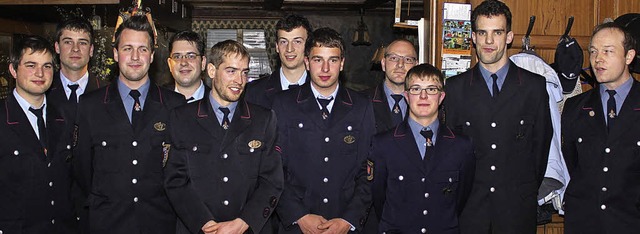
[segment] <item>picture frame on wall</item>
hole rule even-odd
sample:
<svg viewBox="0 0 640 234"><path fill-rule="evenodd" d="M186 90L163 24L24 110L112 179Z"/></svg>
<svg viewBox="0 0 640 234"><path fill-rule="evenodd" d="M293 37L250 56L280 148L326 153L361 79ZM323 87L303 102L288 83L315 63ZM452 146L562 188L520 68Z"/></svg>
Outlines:
<svg viewBox="0 0 640 234"><path fill-rule="evenodd" d="M13 34L4 33L0 33L0 99L5 99L9 94L14 80L11 75L8 69L9 63L9 57L12 46L13 38Z"/></svg>

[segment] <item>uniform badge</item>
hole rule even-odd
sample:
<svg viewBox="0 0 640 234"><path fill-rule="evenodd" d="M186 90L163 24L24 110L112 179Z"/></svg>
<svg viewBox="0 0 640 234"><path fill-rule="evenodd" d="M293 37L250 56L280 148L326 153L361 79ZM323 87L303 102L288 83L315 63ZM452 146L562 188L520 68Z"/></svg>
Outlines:
<svg viewBox="0 0 640 234"><path fill-rule="evenodd" d="M163 168L166 167L166 164L168 160L169 154L169 153L171 146L170 144L163 144L163 158L162 162Z"/></svg>
<svg viewBox="0 0 640 234"><path fill-rule="evenodd" d="M166 130L166 124L162 122L158 122L154 124L154 128L158 131L162 131Z"/></svg>
<svg viewBox="0 0 640 234"><path fill-rule="evenodd" d="M595 116L595 112L592 110L591 111L590 110L588 114L590 115L588 116L594 117Z"/></svg>
<svg viewBox="0 0 640 234"><path fill-rule="evenodd" d="M72 143L74 147L77 145L78 139L78 130L79 128L77 124L73 126L75 127L74 128L72 138L73 143L72 141Z"/></svg>
<svg viewBox="0 0 640 234"><path fill-rule="evenodd" d="M372 181L374 177L374 162L368 159L367 160L367 179L368 181Z"/></svg>
<svg viewBox="0 0 640 234"><path fill-rule="evenodd" d="M356 141L355 137L351 135L346 135L348 136L345 136L343 140L344 140L345 143L350 144L354 143Z"/></svg>
<svg viewBox="0 0 640 234"><path fill-rule="evenodd" d="M248 144L248 145L250 148L255 150L256 149L260 147L261 147L262 143L261 141L257 140L251 140Z"/></svg>

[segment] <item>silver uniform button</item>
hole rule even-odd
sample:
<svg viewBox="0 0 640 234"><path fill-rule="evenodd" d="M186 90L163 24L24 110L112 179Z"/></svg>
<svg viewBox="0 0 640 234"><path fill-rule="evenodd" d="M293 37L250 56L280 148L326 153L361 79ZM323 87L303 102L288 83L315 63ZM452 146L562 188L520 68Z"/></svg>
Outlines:
<svg viewBox="0 0 640 234"><path fill-rule="evenodd" d="M222 181L223 179L223 182L227 183L225 182L228 182L229 179L227 178L229 177L223 177Z"/></svg>
<svg viewBox="0 0 640 234"><path fill-rule="evenodd" d="M330 138L329 137L325 137L324 141L328 143L330 140Z"/></svg>
<svg viewBox="0 0 640 234"><path fill-rule="evenodd" d="M298 126L298 128L303 128L304 127L303 123L299 123Z"/></svg>
<svg viewBox="0 0 640 234"><path fill-rule="evenodd" d="M429 193L425 193L424 196L426 198L430 197L429 196Z"/></svg>
<svg viewBox="0 0 640 234"><path fill-rule="evenodd" d="M54 207L55 202L53 199L51 202L52 207L53 205Z"/></svg>
<svg viewBox="0 0 640 234"><path fill-rule="evenodd" d="M425 182L425 178L421 178L421 182Z"/></svg>
<svg viewBox="0 0 640 234"><path fill-rule="evenodd" d="M328 178L324 178L323 181L325 183L329 182L328 181Z"/></svg>
<svg viewBox="0 0 640 234"><path fill-rule="evenodd" d="M324 204L328 203L328 199L326 198L324 198L323 201L323 203L326 203Z"/></svg>
<svg viewBox="0 0 640 234"><path fill-rule="evenodd" d="M524 123L524 120L520 120L520 125L524 125L525 121Z"/></svg>
<svg viewBox="0 0 640 234"><path fill-rule="evenodd" d="M491 171L495 171L496 169L496 168L493 164L490 168Z"/></svg>
<svg viewBox="0 0 640 234"><path fill-rule="evenodd" d="M471 125L470 122L466 121L468 122L465 122L466 127L467 126L470 126Z"/></svg>
<svg viewBox="0 0 640 234"><path fill-rule="evenodd" d="M137 141L133 141L132 144L132 146L136 147L138 145Z"/></svg>
<svg viewBox="0 0 640 234"><path fill-rule="evenodd" d="M229 201L228 200L224 200L223 203L226 207L227 206L229 205Z"/></svg>
<svg viewBox="0 0 640 234"><path fill-rule="evenodd" d="M132 184L137 184L137 178L136 180L135 178L131 180Z"/></svg>
<svg viewBox="0 0 640 234"><path fill-rule="evenodd" d="M132 164L135 165L139 164L138 163L138 161L134 159L133 161L132 159Z"/></svg>
<svg viewBox="0 0 640 234"><path fill-rule="evenodd" d="M53 182L49 182L48 186L49 184L49 187L53 187Z"/></svg>
<svg viewBox="0 0 640 234"><path fill-rule="evenodd" d="M583 139L581 138L579 138L577 139L578 143L582 143Z"/></svg>
<svg viewBox="0 0 640 234"><path fill-rule="evenodd" d="M48 168L51 167L51 163L48 163L47 166ZM1 234L1 233L0 232L0 234Z"/></svg>
<svg viewBox="0 0 640 234"><path fill-rule="evenodd" d="M229 158L228 157L228 154L224 153L226 154L223 154L222 158L225 159Z"/></svg>
<svg viewBox="0 0 640 234"><path fill-rule="evenodd" d="M352 126L347 126L347 130L350 131L354 130L353 129Z"/></svg>
<svg viewBox="0 0 640 234"><path fill-rule="evenodd" d="M492 122L491 125L491 127L495 128L497 126L495 122Z"/></svg>
<svg viewBox="0 0 640 234"><path fill-rule="evenodd" d="M491 148L495 150L497 147L497 145L496 144L492 144L491 147Z"/></svg>
<svg viewBox="0 0 640 234"><path fill-rule="evenodd" d="M602 209L600 210L605 210L606 209L606 205L602 204L600 208Z"/></svg>
<svg viewBox="0 0 640 234"><path fill-rule="evenodd" d="M428 213L428 211L427 210L423 210L423 215L427 215Z"/></svg>
<svg viewBox="0 0 640 234"><path fill-rule="evenodd" d="M53 224L55 224L55 219L52 219L51 222Z"/></svg>
<svg viewBox="0 0 640 234"><path fill-rule="evenodd" d="M398 180L402 181L404 178L401 174L399 177L398 175Z"/></svg>
<svg viewBox="0 0 640 234"><path fill-rule="evenodd" d="M16 156L20 155L19 154L19 151L17 150L16 150L12 153Z"/></svg>
<svg viewBox="0 0 640 234"><path fill-rule="evenodd" d="M422 228L421 231L421 233L426 233L426 228Z"/></svg>
<svg viewBox="0 0 640 234"><path fill-rule="evenodd" d="M602 190L604 192L608 191L607 190L607 188L606 187L602 187L601 191Z"/></svg>
<svg viewBox="0 0 640 234"><path fill-rule="evenodd" d="M193 146L192 151L194 151L194 152L198 150L198 147L197 146Z"/></svg>
<svg viewBox="0 0 640 234"><path fill-rule="evenodd" d="M67 145L66 147L68 150L71 149L71 145Z"/></svg>
<svg viewBox="0 0 640 234"><path fill-rule="evenodd" d="M101 144L103 147L107 145L107 142L106 141L102 141Z"/></svg>
<svg viewBox="0 0 640 234"><path fill-rule="evenodd" d="M603 167L603 172L608 172L609 168L608 170L608 167Z"/></svg>
<svg viewBox="0 0 640 234"><path fill-rule="evenodd" d="M640 141L638 141L637 144L637 146L640 146Z"/></svg>
<svg viewBox="0 0 640 234"><path fill-rule="evenodd" d="M328 162L329 160L328 156L327 158L326 156L324 159L324 162Z"/></svg>
<svg viewBox="0 0 640 234"><path fill-rule="evenodd" d="M134 197L133 201L137 203L139 201L138 197Z"/></svg>
<svg viewBox="0 0 640 234"><path fill-rule="evenodd" d="M611 149L610 151L610 148L605 148L604 152L606 153L610 153Z"/></svg>
<svg viewBox="0 0 640 234"><path fill-rule="evenodd" d="M490 190L490 192L493 192L491 193L495 192L496 189L493 187L491 187Z"/></svg>
<svg viewBox="0 0 640 234"><path fill-rule="evenodd" d="M249 152L250 151L252 153L255 151L254 148L250 148Z"/></svg>

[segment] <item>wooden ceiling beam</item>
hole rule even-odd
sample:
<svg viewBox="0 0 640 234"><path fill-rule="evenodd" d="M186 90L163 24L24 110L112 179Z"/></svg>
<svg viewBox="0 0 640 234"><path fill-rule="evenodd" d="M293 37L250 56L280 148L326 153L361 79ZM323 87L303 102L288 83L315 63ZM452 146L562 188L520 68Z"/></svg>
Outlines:
<svg viewBox="0 0 640 234"><path fill-rule="evenodd" d="M61 5L84 4L101 4L99 5L108 4L119 4L121 0L0 0L0 5Z"/></svg>
<svg viewBox="0 0 640 234"><path fill-rule="evenodd" d="M271 11L276 10L280 10L282 7L284 0L264 0L263 5L264 10Z"/></svg>

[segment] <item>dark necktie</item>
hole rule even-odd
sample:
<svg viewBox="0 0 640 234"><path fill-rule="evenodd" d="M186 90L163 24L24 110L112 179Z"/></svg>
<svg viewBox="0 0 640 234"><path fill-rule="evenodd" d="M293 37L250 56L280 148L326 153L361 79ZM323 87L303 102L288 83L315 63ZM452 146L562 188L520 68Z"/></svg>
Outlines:
<svg viewBox="0 0 640 234"><path fill-rule="evenodd" d="M69 98L69 102L74 106L78 105L77 104L78 99L77 98L77 94L76 92L79 87L79 85L77 84L69 84L68 87L71 91Z"/></svg>
<svg viewBox="0 0 640 234"><path fill-rule="evenodd" d="M48 141L46 131L45 123L43 115L43 111L44 105L41 109L36 109L29 107L29 111L31 111L37 118L37 123L39 138L39 140L43 148L47 148Z"/></svg>
<svg viewBox="0 0 640 234"><path fill-rule="evenodd" d="M493 80L492 90L493 96L495 99L498 95L499 93L498 82L497 84L498 78L499 77L495 74L492 74L491 76Z"/></svg>
<svg viewBox="0 0 640 234"><path fill-rule="evenodd" d="M192 97L186 99L187 103L188 103L195 100L195 99L192 95Z"/></svg>
<svg viewBox="0 0 640 234"><path fill-rule="evenodd" d="M229 127L230 122L229 120L229 116L230 112L229 108L225 107L219 107L219 111L220 109L223 113L224 114L222 120L221 127L225 130L227 130Z"/></svg>
<svg viewBox="0 0 640 234"><path fill-rule="evenodd" d="M133 105L131 115L131 122L134 127L139 123L142 112L142 109L141 104L139 98L141 95L139 91L137 90L131 90L129 94L134 100L134 104Z"/></svg>
<svg viewBox="0 0 640 234"><path fill-rule="evenodd" d="M607 90L605 91L609 94L609 98L607 102L607 122L608 130L611 130L612 126L615 122L615 118L617 117L616 110L616 103L614 95L616 94L616 90Z"/></svg>
<svg viewBox="0 0 640 234"><path fill-rule="evenodd" d="M298 88L300 86L297 84L290 84L288 87L289 90L292 89Z"/></svg>
<svg viewBox="0 0 640 234"><path fill-rule="evenodd" d="M328 120L330 114L327 107L329 103L333 100L333 97L332 97L328 99L318 98L317 99L322 108L321 111L323 121L324 120Z"/></svg>
<svg viewBox="0 0 640 234"><path fill-rule="evenodd" d="M403 98L403 96L398 94L391 94L391 96L394 100L395 102L392 109L392 122L394 126L399 124L403 120L402 116L402 112L399 103L400 105L400 100L404 99Z"/></svg>
<svg viewBox="0 0 640 234"><path fill-rule="evenodd" d="M431 158L433 149L433 144L432 139L433 135L433 131L429 129L425 130L424 129L420 131L420 133L426 140L426 145L425 154L423 158L423 159L427 160Z"/></svg>

